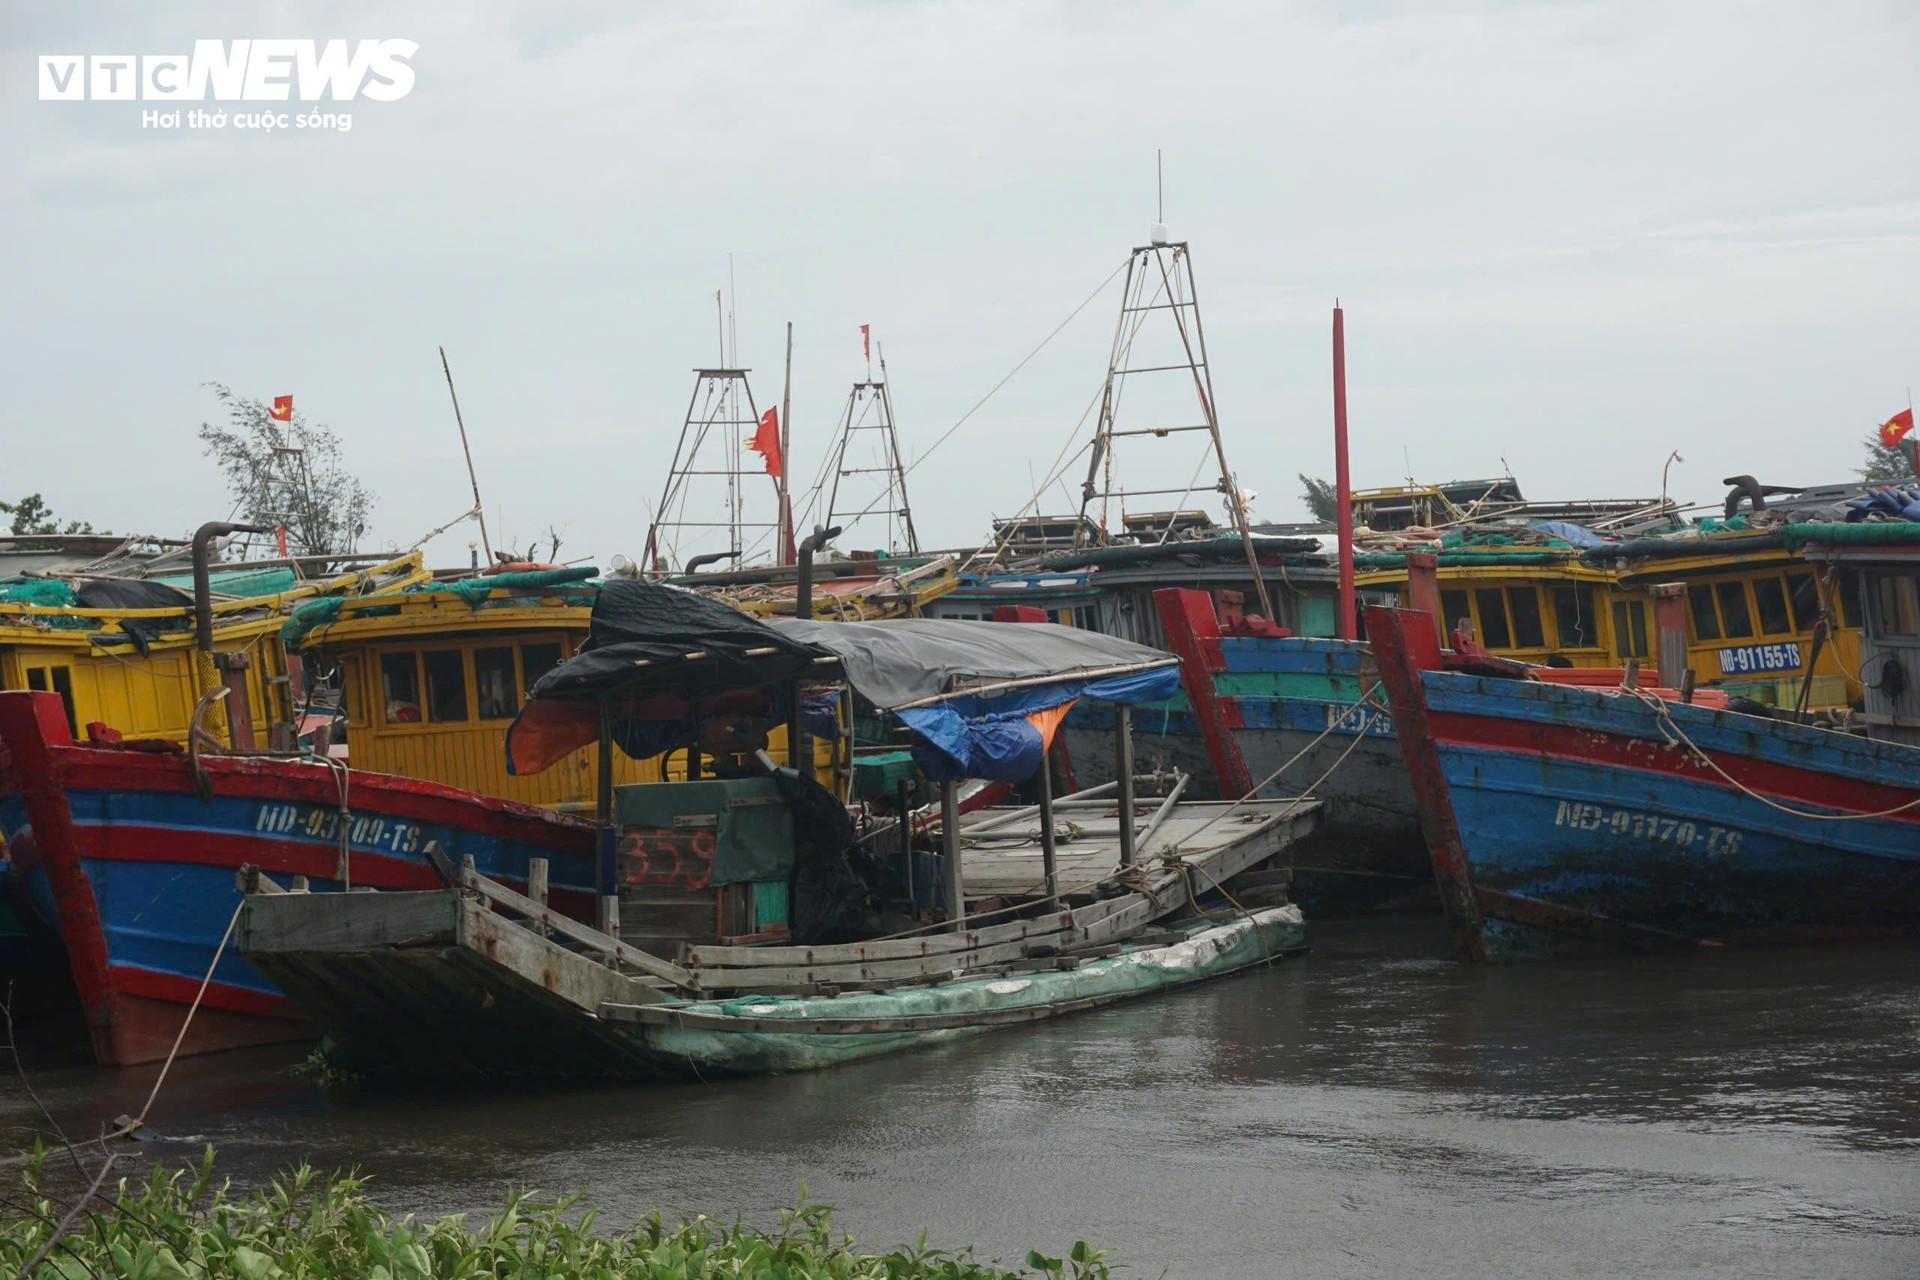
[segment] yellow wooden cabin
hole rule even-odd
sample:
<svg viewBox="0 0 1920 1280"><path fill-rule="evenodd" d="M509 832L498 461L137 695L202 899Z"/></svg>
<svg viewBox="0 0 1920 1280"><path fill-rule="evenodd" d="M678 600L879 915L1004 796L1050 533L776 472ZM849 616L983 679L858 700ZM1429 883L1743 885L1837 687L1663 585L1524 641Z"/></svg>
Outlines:
<svg viewBox="0 0 1920 1280"><path fill-rule="evenodd" d="M1812 668L1808 707L1818 709L1848 705L1860 697L1860 641L1863 616L1857 572L1847 567L1815 566L1780 546L1752 545L1772 541L1761 534L1702 539L1698 554L1643 559L1624 563L1616 572L1616 595L1649 594L1654 585L1677 582L1686 586L1689 665L1700 684L1712 684L1734 694L1772 705L1794 706ZM1812 631L1824 611L1829 619L1830 637L1816 655Z"/></svg>
<svg viewBox="0 0 1920 1280"><path fill-rule="evenodd" d="M576 751L558 766L531 777L507 774L504 736L533 682L574 654L587 635L596 588L585 583L487 589L476 579L378 600L366 598L343 602L334 617L307 626L297 642L311 672L339 688L349 760L354 768L428 780L492 796L553 807L590 807L596 794L597 774L593 750ZM658 771L616 754L615 783L658 780Z"/></svg>
<svg viewBox="0 0 1920 1280"><path fill-rule="evenodd" d="M1541 665L1558 656L1575 667L1612 667L1651 653L1651 599L1643 592L1621 596L1614 592L1611 574L1570 557L1563 562L1472 565L1443 564L1438 571L1443 621L1450 632L1464 621L1477 642L1499 655ZM1356 575L1359 589L1405 591L1405 569L1383 569Z"/></svg>
<svg viewBox="0 0 1920 1280"><path fill-rule="evenodd" d="M112 608L34 604L0 595L0 689L45 691L60 694L72 732L83 738L87 724L98 721L127 737L185 740L199 696L219 680L197 651L193 608ZM271 724L292 722L295 714L287 657L278 634L291 611L322 596L387 591L428 579L419 555L415 553L365 568L263 594L237 590L243 582L259 582L263 575L255 568L216 566L212 579L215 652L247 654L244 678L254 732L265 742Z"/></svg>
<svg viewBox="0 0 1920 1280"><path fill-rule="evenodd" d="M1752 544L1769 540L1750 535L1709 538L1687 546L1691 554L1642 557L1600 566L1572 555L1539 563L1475 565L1443 562L1438 571L1442 611L1448 631L1465 621L1477 643L1502 656L1539 664L1558 658L1576 667L1622 667L1630 658L1648 666L1657 653L1653 587L1671 582L1686 586L1688 662L1698 684L1772 705L1796 705L1811 662L1814 671L1806 705L1815 710L1843 706L1859 698L1860 590L1849 569L1818 570L1782 547ZM1355 581L1362 590L1405 592L1403 567L1360 572ZM1815 654L1812 629L1825 609L1830 620L1831 636Z"/></svg>
<svg viewBox="0 0 1920 1280"><path fill-rule="evenodd" d="M340 691L351 767L427 780L491 796L572 811L590 811L597 795L597 751L586 747L532 777L510 775L506 763L505 735L534 681L575 654L588 635L597 586L586 582L489 587L485 577L444 583L394 596L344 601L324 619L304 625L298 644L312 674L325 678ZM616 751L613 762L616 785L685 777L685 754L670 758L664 774L659 760L635 761ZM814 738L816 775L825 783L836 776L835 744ZM776 760L786 760L786 729L778 725L768 736L767 752Z"/></svg>

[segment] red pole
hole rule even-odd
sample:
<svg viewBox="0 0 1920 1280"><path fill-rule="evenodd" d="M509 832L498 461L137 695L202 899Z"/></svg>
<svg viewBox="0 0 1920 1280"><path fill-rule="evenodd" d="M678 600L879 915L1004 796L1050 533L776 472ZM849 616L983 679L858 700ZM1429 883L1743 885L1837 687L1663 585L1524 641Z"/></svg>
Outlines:
<svg viewBox="0 0 1920 1280"><path fill-rule="evenodd" d="M1351 640L1357 636L1353 544L1353 522L1348 450L1345 358L1343 313L1337 301L1333 314L1333 344L1335 483L1338 508L1336 519L1339 544L1339 598L1337 632L1339 638Z"/></svg>

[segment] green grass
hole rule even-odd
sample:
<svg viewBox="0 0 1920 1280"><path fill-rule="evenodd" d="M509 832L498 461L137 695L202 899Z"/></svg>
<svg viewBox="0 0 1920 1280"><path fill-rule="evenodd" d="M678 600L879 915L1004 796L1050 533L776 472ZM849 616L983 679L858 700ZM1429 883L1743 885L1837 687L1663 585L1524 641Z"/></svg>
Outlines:
<svg viewBox="0 0 1920 1280"><path fill-rule="evenodd" d="M0 1197L0 1271L11 1277L45 1251L33 1275L74 1280L112 1276L149 1280L202 1280L209 1277L370 1277L374 1280L423 1280L427 1277L658 1278L710 1280L994 1280L1019 1275L1102 1280L1111 1273L1103 1253L1079 1241L1064 1259L1029 1252L1025 1271L1010 1271L920 1242L881 1254L859 1252L850 1237L835 1237L829 1207L805 1202L780 1213L778 1226L768 1231L702 1216L671 1225L656 1211L625 1232L602 1232L578 1195L551 1202L516 1194L485 1224L457 1216L428 1221L392 1215L371 1201L363 1178L294 1168L265 1188L240 1193L216 1175L211 1147L197 1165L155 1168L144 1180L106 1184L78 1213L68 1216L84 1184L63 1195L50 1184L74 1180L64 1165L50 1165L39 1150L21 1167L16 1184ZM47 1241L63 1220L69 1224L50 1250Z"/></svg>

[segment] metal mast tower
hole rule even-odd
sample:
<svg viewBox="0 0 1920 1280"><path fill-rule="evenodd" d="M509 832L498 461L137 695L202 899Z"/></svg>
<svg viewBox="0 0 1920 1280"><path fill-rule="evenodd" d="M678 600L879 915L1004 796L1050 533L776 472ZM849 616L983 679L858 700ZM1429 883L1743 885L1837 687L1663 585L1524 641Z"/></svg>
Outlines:
<svg viewBox="0 0 1920 1280"><path fill-rule="evenodd" d="M290 423L285 429L269 424L272 444L261 469L259 489L254 502L253 521L286 530L288 555L318 554L318 549L309 544L306 535L312 526L313 506L310 478L304 447L294 443ZM252 554L252 535L248 535L242 551L243 557Z"/></svg>
<svg viewBox="0 0 1920 1280"><path fill-rule="evenodd" d="M1272 617L1272 607L1253 546L1245 502L1226 458L1220 434L1189 246L1186 242L1168 242L1163 225L1154 226L1151 244L1132 249L1083 495L1076 547L1092 540L1087 531L1097 526L1099 541L1109 541L1111 508L1120 500L1122 523L1143 539L1152 536L1155 529L1125 518L1125 498L1178 495L1158 532L1158 541L1167 540L1179 516L1178 505L1194 492L1210 462L1215 466L1215 479L1206 489L1222 495L1232 522L1242 540L1263 615ZM1117 481L1117 444L1124 439L1150 437L1163 440L1178 434L1206 432L1208 447L1185 487L1126 489ZM1179 388L1190 384L1199 412L1183 421L1121 426L1120 411L1130 378L1146 380L1151 412L1168 412L1171 403L1185 398ZM1155 326L1143 341L1151 353L1140 358L1160 362L1134 365L1136 347L1151 324ZM1154 474L1169 475L1164 462Z"/></svg>
<svg viewBox="0 0 1920 1280"><path fill-rule="evenodd" d="M854 381L839 430L826 524L849 529L863 517L884 512L887 519L887 547L890 553L899 553L895 521L905 541L905 555L918 555L919 549L907 494L905 469L900 453L884 358L881 354L881 380ZM885 493L863 507L840 506L841 480L847 476L874 474L884 476ZM874 464L870 466L848 466L847 455L856 433L872 433Z"/></svg>
<svg viewBox="0 0 1920 1280"><path fill-rule="evenodd" d="M760 420L744 368L696 368L696 381L660 501L648 533L644 555L646 571L659 577L703 555L741 562L763 552L773 555L779 544L779 515L763 521L747 521L744 498L748 484L767 482L766 468L758 455L745 450Z"/></svg>

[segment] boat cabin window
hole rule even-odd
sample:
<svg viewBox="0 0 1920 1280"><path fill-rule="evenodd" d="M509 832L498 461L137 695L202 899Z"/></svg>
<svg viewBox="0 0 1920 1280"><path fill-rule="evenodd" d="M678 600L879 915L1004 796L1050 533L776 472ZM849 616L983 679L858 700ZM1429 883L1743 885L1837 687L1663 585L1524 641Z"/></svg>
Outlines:
<svg viewBox="0 0 1920 1280"><path fill-rule="evenodd" d="M1458 626L1464 625L1471 629L1472 623L1471 612L1468 595L1465 591L1451 590L1441 592L1441 606L1443 614L1443 630L1449 634L1453 633Z"/></svg>
<svg viewBox="0 0 1920 1280"><path fill-rule="evenodd" d="M1750 637L1754 635L1747 600L1746 583L1735 580L1715 584L1715 596L1718 603L1723 637L1730 639Z"/></svg>
<svg viewBox="0 0 1920 1280"><path fill-rule="evenodd" d="M62 666L26 668L27 689L35 691L49 691L57 693L61 699L70 734L78 738L78 732L70 669Z"/></svg>
<svg viewBox="0 0 1920 1280"><path fill-rule="evenodd" d="M463 652L458 649L428 650L423 656L428 699L429 720L440 723L465 721L467 717L467 696Z"/></svg>
<svg viewBox="0 0 1920 1280"><path fill-rule="evenodd" d="M1600 643L1597 619L1594 612L1592 588L1579 586L1557 586L1553 589L1554 607L1558 646L1562 648L1597 647Z"/></svg>
<svg viewBox="0 0 1920 1280"><path fill-rule="evenodd" d="M1712 589L1709 584L1695 584L1688 587L1688 598L1696 639L1703 641L1713 641L1722 638L1714 605Z"/></svg>
<svg viewBox="0 0 1920 1280"><path fill-rule="evenodd" d="M389 724L418 723L422 718L419 694L418 655L412 651L381 654L380 663L385 722Z"/></svg>
<svg viewBox="0 0 1920 1280"><path fill-rule="evenodd" d="M1474 592L1479 619L1481 643L1490 649L1503 649L1512 647L1511 634L1501 590L1497 588L1483 588Z"/></svg>
<svg viewBox="0 0 1920 1280"><path fill-rule="evenodd" d="M1789 616L1785 588L1782 579L1770 576L1753 580L1753 592L1761 635L1777 635L1792 634L1795 628Z"/></svg>
<svg viewBox="0 0 1920 1280"><path fill-rule="evenodd" d="M1529 586L1507 588L1507 598L1511 616L1514 645L1519 648L1542 648L1546 645L1536 587Z"/></svg>
<svg viewBox="0 0 1920 1280"><path fill-rule="evenodd" d="M540 677L561 663L564 657L563 646L557 642L547 643L534 643L523 645L521 649L524 687L530 690Z"/></svg>
<svg viewBox="0 0 1920 1280"><path fill-rule="evenodd" d="M1909 636L1920 634L1920 621L1916 617L1915 585L1913 578L1888 574L1874 576L1875 592L1880 634L1887 636Z"/></svg>
<svg viewBox="0 0 1920 1280"><path fill-rule="evenodd" d="M1821 607L1817 582L1811 573L1794 573L1787 576L1788 591L1796 631L1811 632L1821 613Z"/></svg>
<svg viewBox="0 0 1920 1280"><path fill-rule="evenodd" d="M1648 656L1649 651L1646 634L1646 601L1636 600L1616 600L1612 606L1615 646L1620 658L1642 658Z"/></svg>
<svg viewBox="0 0 1920 1280"><path fill-rule="evenodd" d="M479 718L486 720L512 718L519 705L515 673L514 650L509 646L476 650L474 654L476 701Z"/></svg>

